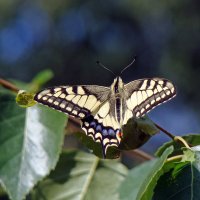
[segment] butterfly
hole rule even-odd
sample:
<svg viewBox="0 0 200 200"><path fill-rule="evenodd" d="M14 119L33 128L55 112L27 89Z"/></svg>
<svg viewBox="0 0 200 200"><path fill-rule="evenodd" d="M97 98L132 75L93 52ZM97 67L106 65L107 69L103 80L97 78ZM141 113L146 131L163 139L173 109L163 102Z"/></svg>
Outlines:
<svg viewBox="0 0 200 200"><path fill-rule="evenodd" d="M164 102L172 98L176 95L176 89L172 82L166 79L160 78L148 78L135 80L126 84L125 85L120 76L117 76L114 80L110 87L107 87L95 85L83 85L65 86L51 87L43 90L37 93L34 98L36 101L40 103L75 117L81 120L81 126L85 133L95 141L101 143L102 147L103 157L106 158L107 150L109 146L118 147L123 137L123 132L122 128L130 118L139 118L143 116L155 107Z"/></svg>

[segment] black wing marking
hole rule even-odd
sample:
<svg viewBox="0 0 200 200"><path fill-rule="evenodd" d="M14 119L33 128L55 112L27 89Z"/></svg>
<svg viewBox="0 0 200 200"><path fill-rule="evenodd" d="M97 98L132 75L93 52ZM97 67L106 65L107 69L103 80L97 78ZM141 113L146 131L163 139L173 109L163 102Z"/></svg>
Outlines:
<svg viewBox="0 0 200 200"><path fill-rule="evenodd" d="M142 116L160 104L165 102L169 100L174 97L175 97L176 93L176 90L174 85L169 80L160 78L153 78L151 79L141 79L133 81L125 85L126 100L127 106L127 110L128 112L132 111L133 112L133 116L140 117Z"/></svg>

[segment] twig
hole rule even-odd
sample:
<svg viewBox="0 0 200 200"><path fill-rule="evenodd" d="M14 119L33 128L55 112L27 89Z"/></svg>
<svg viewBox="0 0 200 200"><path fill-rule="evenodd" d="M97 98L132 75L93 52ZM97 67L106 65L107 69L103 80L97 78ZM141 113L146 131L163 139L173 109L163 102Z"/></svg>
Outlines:
<svg viewBox="0 0 200 200"><path fill-rule="evenodd" d="M173 139L176 141L178 141L182 143L186 148L191 149L189 144L181 137L179 136L177 136Z"/></svg>
<svg viewBox="0 0 200 200"><path fill-rule="evenodd" d="M80 127L80 120L77 119L73 117L69 116L69 118L68 119L70 123L71 123L75 126ZM80 129L82 130L81 127Z"/></svg>
<svg viewBox="0 0 200 200"><path fill-rule="evenodd" d="M174 140L175 136L166 130L155 123L154 124L155 126L164 133L172 139Z"/></svg>
<svg viewBox="0 0 200 200"><path fill-rule="evenodd" d="M154 157L147 153L141 150L137 149L130 151L123 152L130 157L134 158L138 157L142 158L142 159L147 161L150 160L154 159Z"/></svg>
<svg viewBox="0 0 200 200"><path fill-rule="evenodd" d="M183 155L178 155L168 158L166 162L169 162L179 160L183 158Z"/></svg>
<svg viewBox="0 0 200 200"><path fill-rule="evenodd" d="M18 93L19 90L15 85L8 81L0 78L0 85L1 85L5 88L10 90L16 93Z"/></svg>

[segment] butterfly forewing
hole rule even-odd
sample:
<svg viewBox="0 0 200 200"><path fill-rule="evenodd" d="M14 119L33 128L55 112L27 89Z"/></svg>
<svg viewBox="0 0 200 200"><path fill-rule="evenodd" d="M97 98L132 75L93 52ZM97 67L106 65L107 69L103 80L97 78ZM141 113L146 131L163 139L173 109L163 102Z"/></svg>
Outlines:
<svg viewBox="0 0 200 200"><path fill-rule="evenodd" d="M78 118L82 119L97 111L102 103L104 102L108 95L109 91L109 89L105 87L97 86L61 86L57 87L54 87L46 89L40 92L35 95L34 99L38 102L63 112ZM99 92L94 92L96 90Z"/></svg>
<svg viewBox="0 0 200 200"><path fill-rule="evenodd" d="M129 111L128 112L132 111L133 112L133 116L140 117L142 116L158 105L170 99L176 95L176 91L174 86L170 81L166 79L157 78L153 78L151 79L141 79L133 81L125 85L126 99L127 107Z"/></svg>

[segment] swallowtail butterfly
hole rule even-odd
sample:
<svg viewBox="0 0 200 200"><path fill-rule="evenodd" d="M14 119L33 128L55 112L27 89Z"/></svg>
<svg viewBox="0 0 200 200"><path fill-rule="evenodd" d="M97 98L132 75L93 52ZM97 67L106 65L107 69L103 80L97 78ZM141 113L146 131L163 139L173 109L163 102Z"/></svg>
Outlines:
<svg viewBox="0 0 200 200"><path fill-rule="evenodd" d="M160 78L150 78L135 80L125 85L120 77L116 77L110 87L106 87L95 85L62 86L47 88L37 93L34 98L38 102L60 111L68 114L81 120L82 122L82 128L88 136L92 137L95 142L100 142L102 146L103 156L106 157L106 153L109 146L114 146L118 147L123 136L122 126L126 124L129 119L133 117L139 118L160 104L170 99L176 95L176 91L174 85L168 80Z"/></svg>

